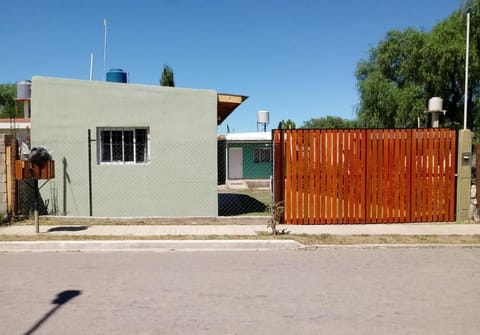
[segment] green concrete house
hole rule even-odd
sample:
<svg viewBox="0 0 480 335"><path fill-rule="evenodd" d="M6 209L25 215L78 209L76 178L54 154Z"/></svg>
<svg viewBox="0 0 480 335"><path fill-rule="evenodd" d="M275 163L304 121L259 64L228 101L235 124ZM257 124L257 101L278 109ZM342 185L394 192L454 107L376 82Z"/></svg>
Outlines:
<svg viewBox="0 0 480 335"><path fill-rule="evenodd" d="M265 187L269 187L269 182L272 175L272 147L271 132L252 132L250 133L230 133L224 136L226 161L225 167L226 171L226 182L227 186L251 187L248 185L259 185Z"/></svg>
<svg viewBox="0 0 480 335"><path fill-rule="evenodd" d="M48 206L48 210L61 215L88 216L90 212L95 216L125 217L172 216L216 216L218 210L217 187L217 126L247 97L236 95L220 94L214 91L106 82L34 77L32 83L31 146L44 146L50 151L55 161L56 178L42 189L42 199ZM91 161L89 165L89 145L91 152ZM88 129L92 140L88 142Z"/></svg>

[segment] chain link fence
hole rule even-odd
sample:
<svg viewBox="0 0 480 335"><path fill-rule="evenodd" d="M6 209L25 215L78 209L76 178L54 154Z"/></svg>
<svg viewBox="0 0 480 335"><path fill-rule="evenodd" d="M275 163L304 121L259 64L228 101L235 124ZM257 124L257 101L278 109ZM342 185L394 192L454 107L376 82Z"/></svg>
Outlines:
<svg viewBox="0 0 480 335"><path fill-rule="evenodd" d="M272 166L270 146L259 144L260 151L251 146L219 146L217 161L209 162L197 162L199 155L194 154L187 140L181 144L153 142L149 139L145 131L108 130L93 135L90 143L91 153L91 162L89 166L87 135L84 141L53 141L49 143L42 143L50 152L55 162L55 179L39 180L40 193L39 202L39 211L40 215L82 216L121 217L180 216L200 216L184 210L190 208L202 214L202 208L216 208L217 216L270 216L269 207L272 200L271 183ZM28 217L33 215L35 194L32 180L17 180L16 184L17 216ZM157 215L152 215L156 206L169 208L165 216L160 209ZM182 164L178 165L170 164L174 157L182 157ZM232 156L241 152L242 161ZM143 216L141 208L148 208Z"/></svg>

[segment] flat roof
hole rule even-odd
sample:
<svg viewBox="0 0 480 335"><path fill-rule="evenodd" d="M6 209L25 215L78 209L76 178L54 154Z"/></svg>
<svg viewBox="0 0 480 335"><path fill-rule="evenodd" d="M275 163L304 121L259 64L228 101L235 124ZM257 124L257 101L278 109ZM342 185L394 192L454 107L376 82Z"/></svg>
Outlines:
<svg viewBox="0 0 480 335"><path fill-rule="evenodd" d="M1 118L0 121L0 129L27 129L31 128L31 124L30 119L24 118L11 118L13 119L7 118Z"/></svg>
<svg viewBox="0 0 480 335"><path fill-rule="evenodd" d="M249 132L247 133L229 133L225 135L225 137L227 141L271 141L272 137L271 136L271 132Z"/></svg>

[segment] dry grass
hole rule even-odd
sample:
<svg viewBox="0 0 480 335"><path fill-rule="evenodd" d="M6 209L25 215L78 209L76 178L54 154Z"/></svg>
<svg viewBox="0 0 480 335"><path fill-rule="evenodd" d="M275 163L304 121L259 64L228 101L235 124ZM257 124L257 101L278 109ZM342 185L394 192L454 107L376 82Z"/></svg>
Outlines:
<svg viewBox="0 0 480 335"><path fill-rule="evenodd" d="M256 236L209 235L205 236L189 235L180 235L129 236L127 235L117 236L113 235L109 236L79 235L57 235L40 233L36 235L0 235L0 241L58 241L62 240L79 241L112 240L294 240L305 245L354 245L377 244L381 245L398 244L421 244L425 245L440 244L449 245L472 244L480 244L480 235L452 235L448 236L438 235L336 235L325 234L315 235L304 234L298 235L281 235L273 236L267 233L260 233Z"/></svg>

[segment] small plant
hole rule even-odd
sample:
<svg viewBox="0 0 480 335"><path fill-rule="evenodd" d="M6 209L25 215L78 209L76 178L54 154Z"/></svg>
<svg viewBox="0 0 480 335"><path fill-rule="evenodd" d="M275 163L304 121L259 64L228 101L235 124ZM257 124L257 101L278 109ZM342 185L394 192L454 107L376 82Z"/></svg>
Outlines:
<svg viewBox="0 0 480 335"><path fill-rule="evenodd" d="M281 221L283 217L284 211L283 201L280 202L269 204L271 215L271 217L267 226L267 228L271 228L272 232L272 235L283 234L287 233L283 229L281 232L277 230L277 226Z"/></svg>

